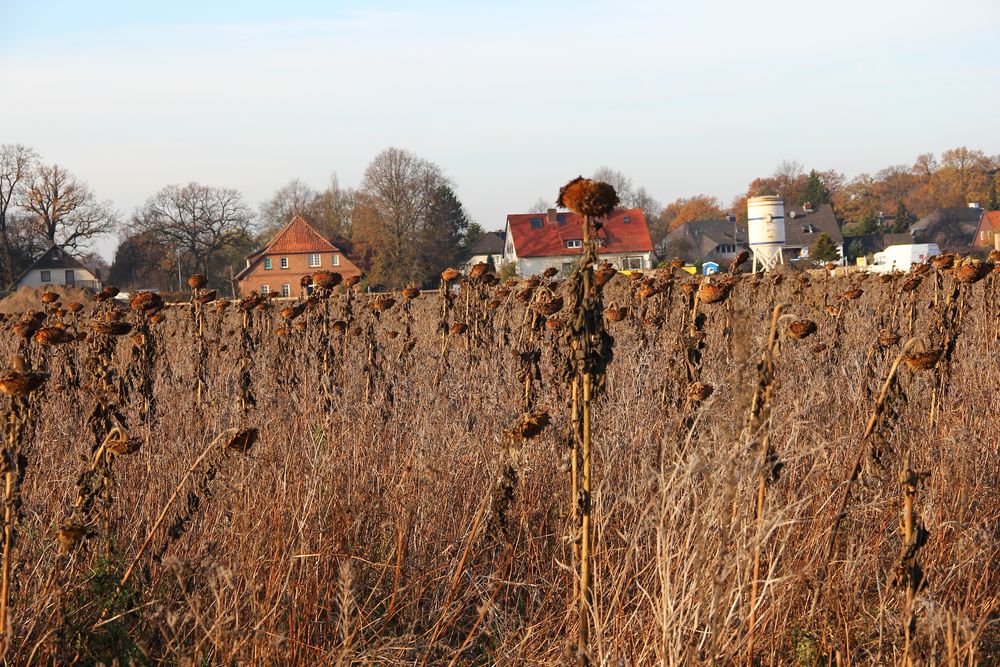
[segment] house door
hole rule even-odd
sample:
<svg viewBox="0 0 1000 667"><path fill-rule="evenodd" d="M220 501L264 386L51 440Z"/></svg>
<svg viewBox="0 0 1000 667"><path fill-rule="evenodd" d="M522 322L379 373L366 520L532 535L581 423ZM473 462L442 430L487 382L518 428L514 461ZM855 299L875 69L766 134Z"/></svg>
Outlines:
<svg viewBox="0 0 1000 667"><path fill-rule="evenodd" d="M75 286L75 277L74 270L65 270L65 286Z"/></svg>

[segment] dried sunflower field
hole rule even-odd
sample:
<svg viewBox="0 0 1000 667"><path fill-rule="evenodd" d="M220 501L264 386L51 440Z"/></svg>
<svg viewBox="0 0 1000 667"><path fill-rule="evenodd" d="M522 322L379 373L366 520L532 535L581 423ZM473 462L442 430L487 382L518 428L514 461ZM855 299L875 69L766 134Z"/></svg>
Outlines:
<svg viewBox="0 0 1000 667"><path fill-rule="evenodd" d="M121 303L108 291L86 304L45 297L32 312L6 318L2 334L5 503L3 650L8 664L406 664L411 665L1000 664L1000 362L1000 276L989 263L945 257L905 275L728 274L705 282L676 269L624 276L609 269L501 283L483 267L445 273L438 292L361 293L334 274L317 274L310 298L221 301L193 276L191 303L170 306L148 292Z"/></svg>

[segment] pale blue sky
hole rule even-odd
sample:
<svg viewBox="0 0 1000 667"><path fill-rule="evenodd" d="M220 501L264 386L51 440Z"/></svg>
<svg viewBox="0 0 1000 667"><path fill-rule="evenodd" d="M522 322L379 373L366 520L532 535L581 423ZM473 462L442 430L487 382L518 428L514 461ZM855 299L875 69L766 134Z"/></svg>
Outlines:
<svg viewBox="0 0 1000 667"><path fill-rule="evenodd" d="M728 200L787 158L813 169L837 168L850 176L962 145L1000 154L1000 4L997 0L786 2L679 2L634 0L557 2L194 2L0 1L0 142L23 142L87 180L100 198L112 199L125 216L163 185L192 181L238 188L253 207L295 176L319 189L336 170L343 185L358 185L367 162L385 146L402 146L443 166L474 219L489 229L502 227L506 212L525 209L541 196L551 200L562 182L604 164L622 170L664 202L702 192ZM100 245L110 255L114 239Z"/></svg>

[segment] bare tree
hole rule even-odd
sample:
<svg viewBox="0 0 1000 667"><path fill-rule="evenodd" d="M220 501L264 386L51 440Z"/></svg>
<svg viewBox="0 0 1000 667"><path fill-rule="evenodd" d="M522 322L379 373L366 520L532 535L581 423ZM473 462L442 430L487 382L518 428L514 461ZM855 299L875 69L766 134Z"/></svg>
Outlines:
<svg viewBox="0 0 1000 667"><path fill-rule="evenodd" d="M96 199L87 184L77 179L72 173L57 165L41 165L36 167L24 195L22 206L34 215L38 231L49 243L73 249L86 245L97 237L114 232L119 219L110 202L101 202Z"/></svg>
<svg viewBox="0 0 1000 667"><path fill-rule="evenodd" d="M336 172L331 177L329 186L315 197L308 208L308 215L307 220L317 228L327 238L338 243L343 243L352 237L352 219L355 200L355 193L351 188L341 188Z"/></svg>
<svg viewBox="0 0 1000 667"><path fill-rule="evenodd" d="M395 287L423 279L417 255L418 241L440 187L450 185L439 166L402 149L389 148L377 155L366 169L362 185L356 197L354 216L354 241L369 267L369 273L374 281Z"/></svg>
<svg viewBox="0 0 1000 667"><path fill-rule="evenodd" d="M14 279L14 255L11 239L10 227L14 221L14 209L22 201L33 171L38 161L38 154L30 148L19 144L2 144L0 148L0 251L2 255L3 286L8 284Z"/></svg>
<svg viewBox="0 0 1000 667"><path fill-rule="evenodd" d="M608 183L614 187L624 208L636 208L635 199L636 192L633 185L632 179L627 176L622 172L607 166L602 166L596 169L592 177L594 180L601 181Z"/></svg>
<svg viewBox="0 0 1000 667"><path fill-rule="evenodd" d="M529 213L544 213L548 211L552 206L550 202L544 198L540 197L536 201L529 210Z"/></svg>
<svg viewBox="0 0 1000 667"><path fill-rule="evenodd" d="M262 234L269 236L288 223L294 215L309 216L310 210L319 193L298 179L294 179L277 190L271 198L259 206L259 224Z"/></svg>
<svg viewBox="0 0 1000 667"><path fill-rule="evenodd" d="M133 221L134 232L147 234L146 238L169 247L182 254L187 270L196 270L212 277L214 258L228 248L238 245L248 238L253 216L237 190L223 188L214 188L194 183L183 186L173 185L166 187L149 199L135 215Z"/></svg>

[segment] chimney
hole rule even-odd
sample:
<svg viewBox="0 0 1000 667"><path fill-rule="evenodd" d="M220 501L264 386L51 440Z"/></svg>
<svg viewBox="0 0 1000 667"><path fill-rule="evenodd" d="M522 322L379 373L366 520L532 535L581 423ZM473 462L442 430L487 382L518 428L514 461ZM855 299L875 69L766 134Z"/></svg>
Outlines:
<svg viewBox="0 0 1000 667"><path fill-rule="evenodd" d="M548 223L553 224L557 223L557 208L548 208L547 211L547 219Z"/></svg>
<svg viewBox="0 0 1000 667"><path fill-rule="evenodd" d="M812 212L813 210L813 204L810 202L804 202L802 206L803 207L803 211L808 212Z"/></svg>

